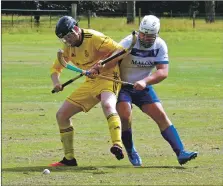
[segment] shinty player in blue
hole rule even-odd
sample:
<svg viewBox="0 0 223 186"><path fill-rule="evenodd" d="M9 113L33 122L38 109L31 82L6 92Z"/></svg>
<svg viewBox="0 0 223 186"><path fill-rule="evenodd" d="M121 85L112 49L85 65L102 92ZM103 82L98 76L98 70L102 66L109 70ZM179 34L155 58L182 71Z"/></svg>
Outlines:
<svg viewBox="0 0 223 186"><path fill-rule="evenodd" d="M142 20L139 27L139 31L137 35L138 39L130 54L121 61L120 66L121 79L134 84L134 88L123 86L122 87L119 93L117 105L117 110L122 122L122 141L124 145L131 163L135 166L142 166L142 161L134 146L131 127L132 121L132 104L134 104L141 109L141 111L151 117L157 124L164 139L169 143L176 155L180 165L184 164L190 160L196 158L198 153L186 151L177 131L165 112L163 107L152 86L154 84L160 83L162 81L168 76L168 64L169 62L167 45L164 40L159 37L160 21L156 16L150 15L146 15ZM119 43L123 46L128 46L131 41L131 36L128 36ZM155 68L157 69L153 72L151 71Z"/></svg>

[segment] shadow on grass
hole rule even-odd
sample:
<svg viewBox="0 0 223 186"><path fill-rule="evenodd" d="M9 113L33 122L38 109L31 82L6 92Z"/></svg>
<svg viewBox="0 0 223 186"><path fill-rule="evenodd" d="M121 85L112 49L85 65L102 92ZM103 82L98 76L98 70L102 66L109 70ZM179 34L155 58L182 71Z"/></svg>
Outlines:
<svg viewBox="0 0 223 186"><path fill-rule="evenodd" d="M128 168L129 169L135 168L140 169L144 168L151 169L186 169L185 167L179 166L149 166L135 167L128 165L124 166L122 165L120 166L87 166L69 167L57 167L39 166L20 167L4 168L2 168L2 172L24 172L22 173L27 174L30 172L42 172L43 170L47 168L48 169L51 171L56 172L64 172L68 171L77 172L82 172L84 171L91 172L91 173L95 171L95 174L104 174L108 172L102 171L103 168L112 169Z"/></svg>
<svg viewBox="0 0 223 186"><path fill-rule="evenodd" d="M100 167L109 168L135 168L140 169L144 168L151 169L186 169L185 167L179 166L140 166L136 167L129 165L127 166L102 166Z"/></svg>
<svg viewBox="0 0 223 186"><path fill-rule="evenodd" d="M50 171L57 172L64 171L62 172L67 171L72 171L76 172L75 171L79 172L86 171L91 171L98 170L98 168L97 167L89 166L82 167L80 166L75 167L71 166L57 167L41 166L31 166L27 167L18 167L6 168L2 168L2 172L32 172L41 172L45 169L49 169Z"/></svg>
<svg viewBox="0 0 223 186"><path fill-rule="evenodd" d="M144 166L140 167L134 167L137 168L141 168L154 169L154 168L161 169L187 169L185 167L179 166Z"/></svg>

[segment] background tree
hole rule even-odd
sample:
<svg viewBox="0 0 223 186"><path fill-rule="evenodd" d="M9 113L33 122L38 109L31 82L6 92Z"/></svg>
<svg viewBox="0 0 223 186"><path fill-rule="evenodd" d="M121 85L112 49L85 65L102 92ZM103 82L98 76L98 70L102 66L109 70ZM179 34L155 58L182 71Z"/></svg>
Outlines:
<svg viewBox="0 0 223 186"><path fill-rule="evenodd" d="M194 1L190 4L189 9L189 15L191 19L192 17L197 15L199 13L198 9L200 4L198 1Z"/></svg>
<svg viewBox="0 0 223 186"><path fill-rule="evenodd" d="M207 23L213 23L215 20L215 1L205 1L205 19Z"/></svg>
<svg viewBox="0 0 223 186"><path fill-rule="evenodd" d="M130 5L134 1L116 1L118 0L110 1L66 1L40 1L38 2L33 0L31 1L1 1L1 9L32 9L36 10L38 4L40 10L71 10L71 4L76 2L77 6L77 15L87 15L88 10L95 12L99 16L126 16L127 10L127 3L129 3L128 7L131 8L128 10L134 12L134 5ZM138 15L139 7L141 10L142 16L149 14L153 14L157 16L168 16L175 17L184 16L188 16L188 9L189 11L189 16L193 15L193 3L194 5L199 1L199 5L196 10L199 12L199 16L205 16L205 20L208 22L215 20L215 13L221 14L223 11L223 1L201 1L195 0L193 1L135 1L135 7L136 15ZM17 14L24 14L22 15L31 14L28 12L20 12ZM207 14L207 18L205 12L209 12ZM131 13L130 15L135 15ZM8 10L7 13L10 13ZM14 13L13 10L11 13ZM211 14L211 10L212 8L212 12Z"/></svg>
<svg viewBox="0 0 223 186"><path fill-rule="evenodd" d="M135 1L127 1L127 24L134 23L135 15Z"/></svg>

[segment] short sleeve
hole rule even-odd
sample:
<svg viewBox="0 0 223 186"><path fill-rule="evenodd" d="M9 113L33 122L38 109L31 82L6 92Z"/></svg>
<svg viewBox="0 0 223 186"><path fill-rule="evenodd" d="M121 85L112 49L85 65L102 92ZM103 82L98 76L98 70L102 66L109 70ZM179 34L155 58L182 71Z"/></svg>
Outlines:
<svg viewBox="0 0 223 186"><path fill-rule="evenodd" d="M132 35L130 35L126 37L119 42L119 43L123 48L127 48L131 45L132 41Z"/></svg>
<svg viewBox="0 0 223 186"><path fill-rule="evenodd" d="M162 40L161 45L159 49L159 51L155 59L155 64L167 64L169 63L168 50L166 43L163 41Z"/></svg>

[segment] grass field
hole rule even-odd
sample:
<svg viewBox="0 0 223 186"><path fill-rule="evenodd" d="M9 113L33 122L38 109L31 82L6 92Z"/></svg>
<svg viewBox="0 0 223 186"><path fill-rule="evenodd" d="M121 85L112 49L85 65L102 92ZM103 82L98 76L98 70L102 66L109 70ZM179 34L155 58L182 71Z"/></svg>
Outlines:
<svg viewBox="0 0 223 186"><path fill-rule="evenodd" d="M55 114L67 95L81 83L83 79L77 81L60 93L51 95L52 84L49 75L49 69L56 56L56 52L60 47L60 43L54 35L54 28L48 28L48 32L36 32L34 28L32 32L4 31L2 35L2 185L111 185L223 185L223 126L223 57L222 44L223 38L221 25L223 21L216 24L202 25L206 29L196 30L187 29L177 30L168 29L166 24L160 34L169 45L170 67L169 77L163 82L154 86L170 118L175 125L187 149L198 151L199 155L196 159L181 167L178 163L175 156L167 142L163 140L155 123L149 118L143 114L135 107L133 120L134 140L137 148L143 160L143 167L135 168L131 166L126 155L124 160L118 161L110 154L109 149L111 145L108 128L99 104L87 114L82 113L72 118L75 130L74 142L75 148L75 153L79 166L74 168L67 168L51 169L51 175L43 175L42 172L49 163L59 160L63 157L59 135L58 127L56 123ZM134 25L130 26L118 25L115 19L112 25L123 28L115 30L104 27L105 21L93 28L108 34L117 41L129 34L131 30L138 28ZM62 82L77 75L65 69L61 77Z"/></svg>

